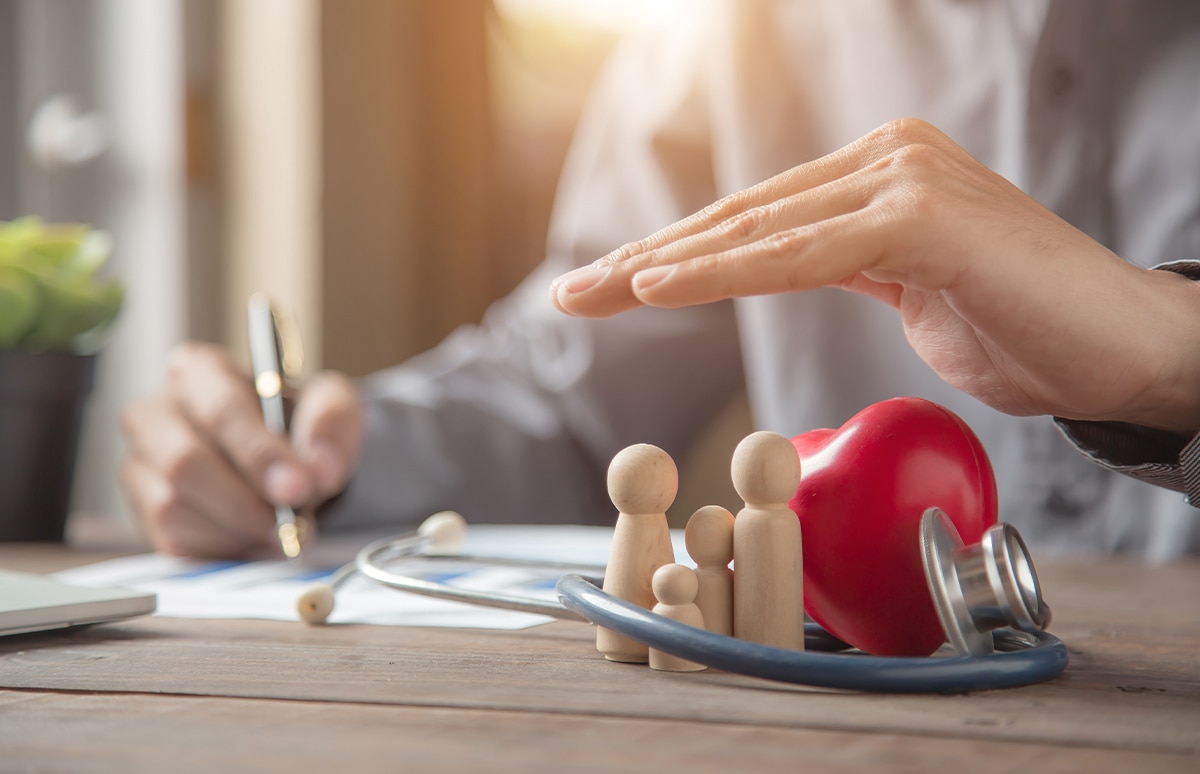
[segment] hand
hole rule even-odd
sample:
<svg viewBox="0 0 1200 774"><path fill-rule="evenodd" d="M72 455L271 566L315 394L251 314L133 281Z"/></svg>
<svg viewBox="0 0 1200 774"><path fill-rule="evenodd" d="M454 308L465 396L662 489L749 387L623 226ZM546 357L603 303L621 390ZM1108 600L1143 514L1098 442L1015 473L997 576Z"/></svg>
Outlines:
<svg viewBox="0 0 1200 774"><path fill-rule="evenodd" d="M830 285L871 296L896 307L911 346L945 381L1000 410L1015 415L1052 414L1082 420L1121 420L1193 435L1200 426L1200 286L1174 274L1142 269L1125 262L971 157L935 128L917 120L894 121L839 151L723 199L696 214L554 281L550 299L562 312L599 318L638 306L681 307L731 297L793 292Z"/></svg>
<svg viewBox="0 0 1200 774"><path fill-rule="evenodd" d="M177 555L226 557L280 550L274 530L273 502L312 508L341 491L356 463L362 441L362 413L356 388L346 376L331 372L316 375L300 392L292 416L291 441L267 431L250 377L237 368L223 350L209 344L187 343L173 353L163 394L130 406L121 419L130 450L122 469L122 483L151 541L158 550Z"/></svg>

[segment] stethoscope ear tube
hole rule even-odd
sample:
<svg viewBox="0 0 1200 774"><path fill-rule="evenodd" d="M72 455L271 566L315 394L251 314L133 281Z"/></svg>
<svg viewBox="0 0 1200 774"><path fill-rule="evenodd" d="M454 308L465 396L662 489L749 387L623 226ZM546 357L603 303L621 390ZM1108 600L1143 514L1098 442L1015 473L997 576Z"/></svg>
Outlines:
<svg viewBox="0 0 1200 774"><path fill-rule="evenodd" d="M724 671L776 681L818 687L878 693L957 693L1024 686L1055 678L1065 670L1069 658L1066 646L1057 638L1043 631L1025 632L997 630L997 644L1006 650L985 656L907 658L813 652L843 649L847 646L814 625L806 627L806 651L789 650L747 642L676 622L610 595L582 576L567 573L560 578L555 589L562 604L587 620L666 653Z"/></svg>

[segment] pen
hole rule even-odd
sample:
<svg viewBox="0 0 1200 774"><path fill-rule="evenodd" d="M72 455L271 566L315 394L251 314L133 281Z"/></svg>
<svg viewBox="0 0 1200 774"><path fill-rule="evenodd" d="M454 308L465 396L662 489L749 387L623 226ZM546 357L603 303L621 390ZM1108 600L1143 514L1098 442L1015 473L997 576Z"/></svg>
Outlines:
<svg viewBox="0 0 1200 774"><path fill-rule="evenodd" d="M255 390L258 396L265 424L269 431L286 437L288 431L283 396L285 367L283 348L274 311L268 298L260 293L254 293L248 301L248 336ZM276 523L276 533L283 552L289 559L301 556L301 525L293 508L286 504L276 503L274 507Z"/></svg>

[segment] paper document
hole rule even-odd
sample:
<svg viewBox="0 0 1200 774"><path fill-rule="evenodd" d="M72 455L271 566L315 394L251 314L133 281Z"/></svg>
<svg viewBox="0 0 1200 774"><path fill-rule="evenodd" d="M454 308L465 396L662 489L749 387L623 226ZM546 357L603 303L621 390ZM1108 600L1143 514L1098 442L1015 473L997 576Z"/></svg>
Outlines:
<svg viewBox="0 0 1200 774"><path fill-rule="evenodd" d="M58 573L55 578L81 585L121 587L157 593L159 616L193 618L250 618L297 621L296 599L310 583L326 580L364 545L382 535L376 534L352 536L324 536L297 561L278 560L217 562L192 560L152 554L116 559ZM329 624L352 623L463 628L516 629L525 628L554 620L545 616L513 612L429 598L385 588L356 575L339 586ZM470 527L461 553L603 566L607 562L612 528L573 526L514 526L484 525ZM552 600L560 570L527 570L523 568L497 568L414 561L397 566L399 572L473 589ZM683 548L683 533L673 530L672 537L678 561L694 566Z"/></svg>

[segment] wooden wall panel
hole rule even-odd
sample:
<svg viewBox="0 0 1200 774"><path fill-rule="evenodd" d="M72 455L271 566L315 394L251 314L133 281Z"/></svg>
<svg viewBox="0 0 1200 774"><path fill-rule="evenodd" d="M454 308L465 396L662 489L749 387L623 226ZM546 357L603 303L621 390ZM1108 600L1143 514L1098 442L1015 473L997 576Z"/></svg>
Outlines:
<svg viewBox="0 0 1200 774"><path fill-rule="evenodd" d="M319 72L316 51L318 8L316 0L263 0L251 3L225 0L218 16L221 64L218 70L219 130L222 141L220 171L223 202L221 209L225 320L223 339L241 363L248 363L246 340L246 301L253 292L263 291L294 312L313 362L321 361L319 264L320 198L318 115Z"/></svg>
<svg viewBox="0 0 1200 774"><path fill-rule="evenodd" d="M495 293L488 283L488 196L490 183L490 135L485 40L486 1L359 0L321 4L321 166L322 170L321 275L324 365L358 375L395 363L432 345L463 320L476 320Z"/></svg>

